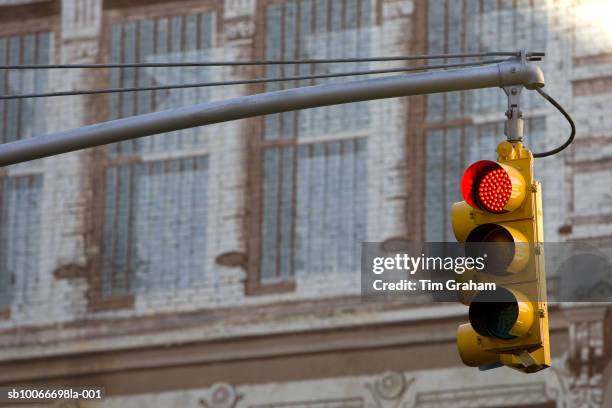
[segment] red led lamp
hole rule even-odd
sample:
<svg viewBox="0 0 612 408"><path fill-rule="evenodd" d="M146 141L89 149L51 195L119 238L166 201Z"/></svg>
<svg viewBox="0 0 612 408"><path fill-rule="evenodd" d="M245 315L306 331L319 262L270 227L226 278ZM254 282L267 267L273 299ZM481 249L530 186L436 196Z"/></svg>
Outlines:
<svg viewBox="0 0 612 408"><path fill-rule="evenodd" d="M487 160L483 160L473 163L465 172L461 181L461 189L464 200L472 207L486 211L490 213L501 214L515 209L519 207L523 200L525 195L525 186L524 179L520 173L516 168L492 161Z"/></svg>

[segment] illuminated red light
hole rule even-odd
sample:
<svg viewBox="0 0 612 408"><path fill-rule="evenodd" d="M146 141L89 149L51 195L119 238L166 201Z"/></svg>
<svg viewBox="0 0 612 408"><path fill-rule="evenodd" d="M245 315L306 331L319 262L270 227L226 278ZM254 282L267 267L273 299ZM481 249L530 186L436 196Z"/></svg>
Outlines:
<svg viewBox="0 0 612 408"><path fill-rule="evenodd" d="M501 168L493 168L486 172L483 176L478 184L477 191L477 200L485 210L495 213L504 213L504 208L511 196L512 190L512 182L507 172Z"/></svg>
<svg viewBox="0 0 612 408"><path fill-rule="evenodd" d="M464 173L461 179L461 193L466 203L473 208L496 214L501 214L513 211L517 209L522 205L526 193L525 182L523 177L517 168L500 163L487 160L480 160L469 166Z"/></svg>

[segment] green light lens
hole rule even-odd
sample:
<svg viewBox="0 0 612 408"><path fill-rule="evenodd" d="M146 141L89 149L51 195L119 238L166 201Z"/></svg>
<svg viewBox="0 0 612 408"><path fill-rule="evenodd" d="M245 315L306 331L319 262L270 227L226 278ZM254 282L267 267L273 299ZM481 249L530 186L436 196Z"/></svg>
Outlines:
<svg viewBox="0 0 612 408"><path fill-rule="evenodd" d="M492 291L484 291L477 294L470 305L469 314L470 322L476 332L482 335L505 340L513 339L515 336L511 335L510 332L517 321L519 310L517 301L512 293L506 289L502 288Z"/></svg>

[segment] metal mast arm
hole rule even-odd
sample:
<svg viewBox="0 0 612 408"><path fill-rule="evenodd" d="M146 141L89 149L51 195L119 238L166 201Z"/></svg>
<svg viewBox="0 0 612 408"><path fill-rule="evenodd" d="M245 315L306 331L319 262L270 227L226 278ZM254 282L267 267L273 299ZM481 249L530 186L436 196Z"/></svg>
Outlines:
<svg viewBox="0 0 612 408"><path fill-rule="evenodd" d="M171 131L275 113L354 102L412 95L518 85L531 89L544 87L544 76L539 67L526 63L523 58L518 57L493 65L442 71L437 71L306 87L240 97L129 117L55 133L30 138L0 145L0 167L77 150Z"/></svg>

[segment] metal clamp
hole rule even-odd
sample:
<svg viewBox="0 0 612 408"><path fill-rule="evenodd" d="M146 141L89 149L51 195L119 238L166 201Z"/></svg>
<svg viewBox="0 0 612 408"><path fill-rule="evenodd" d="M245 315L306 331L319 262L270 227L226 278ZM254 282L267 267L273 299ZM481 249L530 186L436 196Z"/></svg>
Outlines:
<svg viewBox="0 0 612 408"><path fill-rule="evenodd" d="M518 142L522 142L523 138L524 124L523 115L520 106L520 97L524 87L524 85L513 85L501 87L507 95L508 103L508 107L505 113L507 118L504 131L508 142L514 143ZM528 58L528 54L525 50L521 50L520 54L517 58L522 66L526 66ZM512 68L513 72L517 68Z"/></svg>
<svg viewBox="0 0 612 408"><path fill-rule="evenodd" d="M522 142L523 138L524 123L523 116L520 106L520 96L524 87L521 85L513 85L515 86L502 87L507 96L508 100L508 108L505 114L507 118L504 131L508 141L512 143L518 142Z"/></svg>

